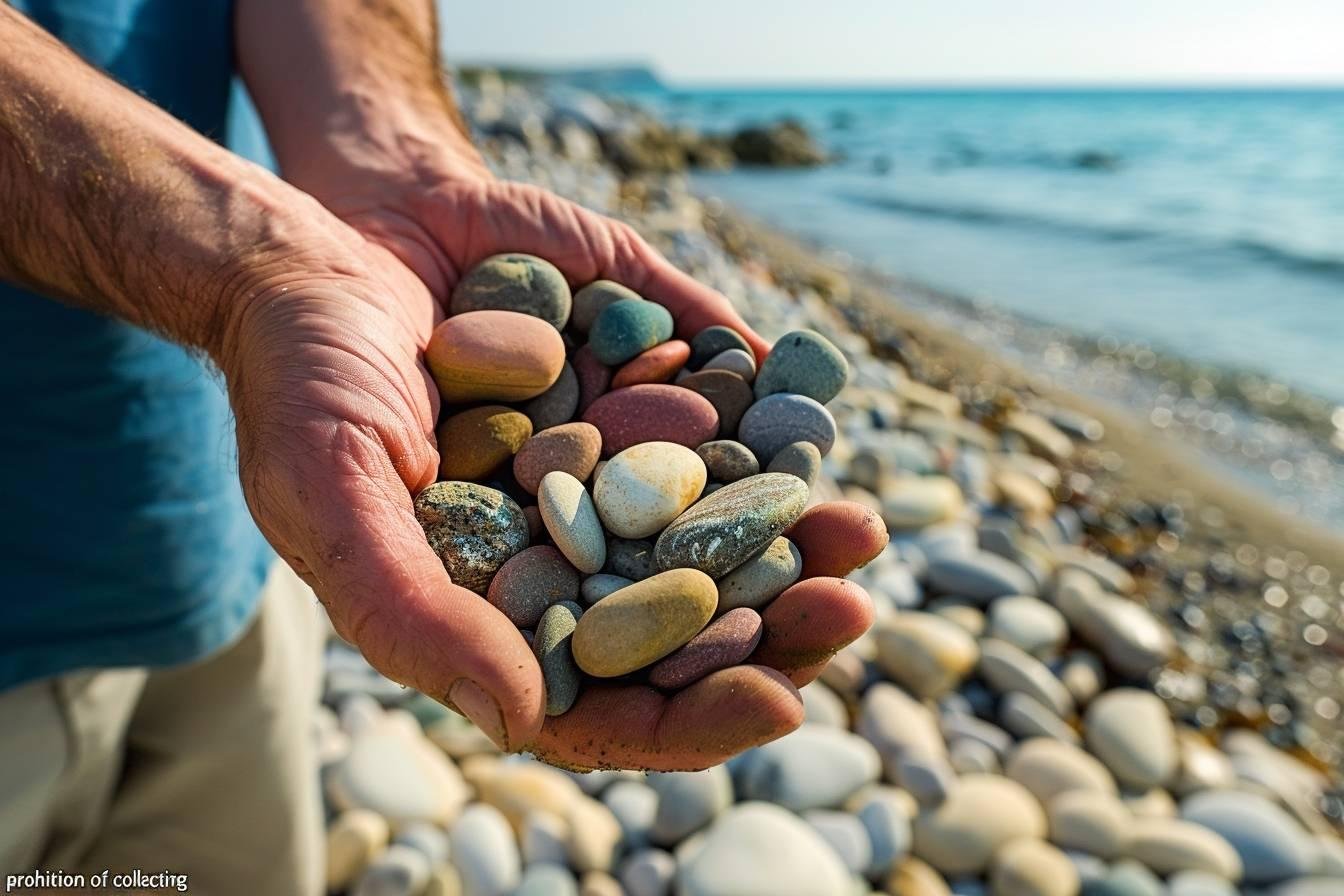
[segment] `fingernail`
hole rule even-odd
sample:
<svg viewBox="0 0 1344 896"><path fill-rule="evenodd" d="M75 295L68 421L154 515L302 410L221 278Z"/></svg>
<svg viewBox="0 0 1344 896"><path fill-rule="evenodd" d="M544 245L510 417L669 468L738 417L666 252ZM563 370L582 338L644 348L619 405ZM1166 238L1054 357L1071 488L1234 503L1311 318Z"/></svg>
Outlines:
<svg viewBox="0 0 1344 896"><path fill-rule="evenodd" d="M509 752L508 737L502 710L498 702L482 687L469 679L463 678L455 682L448 692L447 699L459 712L470 720L498 746L505 752Z"/></svg>

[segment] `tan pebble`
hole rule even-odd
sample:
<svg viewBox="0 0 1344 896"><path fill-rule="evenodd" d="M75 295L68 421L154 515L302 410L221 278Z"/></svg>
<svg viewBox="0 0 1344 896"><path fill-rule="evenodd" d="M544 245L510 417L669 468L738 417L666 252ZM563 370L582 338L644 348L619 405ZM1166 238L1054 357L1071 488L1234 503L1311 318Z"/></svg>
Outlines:
<svg viewBox="0 0 1344 896"><path fill-rule="evenodd" d="M995 855L990 878L992 896L1077 896L1080 886L1079 875L1069 858L1058 849L1043 841L1029 838L1021 838L1007 844Z"/></svg>
<svg viewBox="0 0 1344 896"><path fill-rule="evenodd" d="M435 431L440 454L440 477L449 480L474 480L484 478L515 454L532 434L532 423L525 415L504 406L490 405L455 414L443 421Z"/></svg>
<svg viewBox="0 0 1344 896"><path fill-rule="evenodd" d="M341 813L333 820L326 833L326 879L328 891L344 890L387 845L390 835L389 823L378 813L365 809L350 809Z"/></svg>
<svg viewBox="0 0 1344 896"><path fill-rule="evenodd" d="M458 402L485 400L518 401L535 397L546 391L560 376L565 360L564 343L556 329L538 318L512 311L485 310L470 312L446 319L435 328L425 352L425 360L445 401Z"/></svg>
<svg viewBox="0 0 1344 896"><path fill-rule="evenodd" d="M917 696L926 699L934 699L957 687L974 668L980 654L975 639L955 623L930 613L903 612L884 622L876 633L878 661L890 679L904 686Z"/></svg>
<svg viewBox="0 0 1344 896"><path fill-rule="evenodd" d="M579 621L572 640L573 657L584 671L597 677L615 677L640 669L668 655L694 637L711 619L717 603L717 592L713 580L699 570L680 568L660 573L612 594L592 606Z"/></svg>
<svg viewBox="0 0 1344 896"><path fill-rule="evenodd" d="M608 531L622 538L635 539L655 535L675 519L700 496L706 482L706 466L696 452L679 444L655 441L637 444L620 452L608 461L595 481L593 496L599 515Z"/></svg>

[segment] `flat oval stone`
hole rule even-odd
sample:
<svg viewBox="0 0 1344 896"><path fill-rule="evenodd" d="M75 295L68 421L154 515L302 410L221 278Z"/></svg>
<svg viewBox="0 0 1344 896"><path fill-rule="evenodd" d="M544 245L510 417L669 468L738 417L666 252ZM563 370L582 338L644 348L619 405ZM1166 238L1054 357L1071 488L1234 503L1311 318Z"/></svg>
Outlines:
<svg viewBox="0 0 1344 896"><path fill-rule="evenodd" d="M1084 718L1084 734L1089 750L1106 765L1121 783L1136 791L1164 785L1176 772L1179 759L1175 730L1165 704L1156 694L1132 688L1119 688L1103 693L1090 704Z"/></svg>
<svg viewBox="0 0 1344 896"><path fill-rule="evenodd" d="M698 454L683 445L655 440L634 445L613 456L596 478L593 495L600 518L608 531L620 537L634 539L654 535L664 528L700 496L706 481L706 468Z"/></svg>
<svg viewBox="0 0 1344 896"><path fill-rule="evenodd" d="M598 361L588 345L584 345L575 352L571 360L579 386L578 413L583 413L600 397L608 391L612 374L610 368Z"/></svg>
<svg viewBox="0 0 1344 896"><path fill-rule="evenodd" d="M592 472L600 456L601 436L596 427L584 422L574 422L555 426L538 433L524 443L514 459L513 472L520 486L530 494L536 494L545 475L556 470L563 471L584 482Z"/></svg>
<svg viewBox="0 0 1344 896"><path fill-rule="evenodd" d="M896 614L879 625L876 631L877 655L878 663L890 679L922 699L934 699L942 696L959 685L974 669L979 653L975 639L954 623L931 613L912 611Z"/></svg>
<svg viewBox="0 0 1344 896"><path fill-rule="evenodd" d="M673 320L667 309L653 302L625 299L613 303L602 310L597 316L589 330L589 344L595 358L607 366L623 364L648 349L672 338Z"/></svg>
<svg viewBox="0 0 1344 896"><path fill-rule="evenodd" d="M673 442L692 449L713 438L718 428L717 414L710 402L692 391L674 386L658 384L641 384L607 393L593 403L583 415L584 421L593 424L603 434L603 456L610 457L635 444L654 441Z"/></svg>
<svg viewBox="0 0 1344 896"><path fill-rule="evenodd" d="M739 439L751 449L758 459L768 464L780 450L798 441L811 442L823 457L829 452L836 438L836 424L830 413L824 406L805 396L779 392L754 403L743 416L738 428Z"/></svg>
<svg viewBox="0 0 1344 896"><path fill-rule="evenodd" d="M1026 896L1077 896L1081 882L1078 873L1067 855L1044 841L1022 838L1007 844L995 854L990 879L993 893L1022 894Z"/></svg>
<svg viewBox="0 0 1344 896"><path fill-rule="evenodd" d="M718 413L719 423L717 434L719 438L732 438L736 435L742 417L754 400L750 385L736 374L723 370L700 371L679 380L675 385L695 392L708 400Z"/></svg>
<svg viewBox="0 0 1344 896"><path fill-rule="evenodd" d="M767 466L766 471L786 473L796 476L804 481L810 489L814 486L821 470L821 453L815 444L805 441L800 441L788 445L776 453Z"/></svg>
<svg viewBox="0 0 1344 896"><path fill-rule="evenodd" d="M780 807L759 802L747 802L731 807L705 832L699 848L688 852L679 865L676 896L834 896L859 892L839 856L820 835L795 815Z"/></svg>
<svg viewBox="0 0 1344 896"><path fill-rule="evenodd" d="M914 820L914 854L948 876L981 874L1001 846L1020 837L1044 838L1047 826L1043 810L1031 794L1013 781L999 776L974 774L960 778L943 804L933 810L920 813Z"/></svg>
<svg viewBox="0 0 1344 896"><path fill-rule="evenodd" d="M800 578L803 565L802 557L797 548L787 538L777 537L766 548L733 570L719 581L719 612L745 607L760 610Z"/></svg>
<svg viewBox="0 0 1344 896"><path fill-rule="evenodd" d="M573 308L570 319L570 326L579 333L587 333L600 312L610 305L623 300L639 300L643 298L629 288L610 280L598 280L585 286L573 295Z"/></svg>
<svg viewBox="0 0 1344 896"><path fill-rule="evenodd" d="M533 431L537 432L566 423L573 419L578 410L579 398L579 383L577 375L573 367L569 362L565 362L560 375L553 385L540 395L523 405L522 410L532 422Z"/></svg>
<svg viewBox="0 0 1344 896"><path fill-rule="evenodd" d="M610 535L607 540L607 562L604 568L604 572L636 581L645 579L654 574L654 546L650 541L639 539L632 540Z"/></svg>
<svg viewBox="0 0 1344 896"><path fill-rule="evenodd" d="M598 572L605 562L606 550L603 531L591 498L580 481L566 472L557 470L549 473L543 478L538 492L538 506L547 531L565 558L581 572L591 574Z"/></svg>
<svg viewBox="0 0 1344 896"><path fill-rule="evenodd" d="M751 354L751 348L744 338L733 329L719 324L704 329L691 340L692 353L687 365L690 370L699 370L712 358L730 349L739 349Z"/></svg>
<svg viewBox="0 0 1344 896"><path fill-rule="evenodd" d="M762 618L753 610L743 606L726 613L712 622L683 646L660 661L650 669L649 680L655 687L670 689L684 688L713 672L743 662L759 643L762 631Z"/></svg>
<svg viewBox="0 0 1344 896"><path fill-rule="evenodd" d="M425 351L425 360L444 400L450 403L486 400L519 401L536 397L551 387L559 377L565 361L564 343L555 328L535 317L510 311L485 310L471 312L448 318L435 328Z"/></svg>
<svg viewBox="0 0 1344 896"><path fill-rule="evenodd" d="M806 506L809 491L801 480L787 474L767 473L746 478L725 486L694 505L666 528L655 543L655 565L662 570L687 567L698 569L714 577L721 577L743 563L770 543L795 521Z"/></svg>
<svg viewBox="0 0 1344 896"><path fill-rule="evenodd" d="M754 392L758 400L777 393L792 393L807 396L823 405L839 394L848 379L849 367L844 355L825 337L811 330L798 330L786 334L777 341L762 364L754 384Z"/></svg>
<svg viewBox="0 0 1344 896"><path fill-rule="evenodd" d="M570 316L572 302L567 280L555 266L536 256L518 253L489 256L467 272L454 289L449 304L449 315L482 310L502 310L522 313L544 320L558 330L564 327Z"/></svg>
<svg viewBox="0 0 1344 896"><path fill-rule="evenodd" d="M1010 755L1005 765L1005 775L1027 788L1044 806L1049 806L1057 796L1074 791L1084 791L1118 798L1117 786L1110 773L1103 764L1078 746L1048 737L1034 737L1020 742Z"/></svg>
<svg viewBox="0 0 1344 896"><path fill-rule="evenodd" d="M576 662L582 670L597 677L616 677L643 668L675 651L698 633L712 617L717 601L717 591L712 580L699 570L680 568L660 573L612 594L592 606L581 618L573 636L573 651Z"/></svg>
<svg viewBox="0 0 1344 896"><path fill-rule="evenodd" d="M500 405L488 405L454 414L439 424L436 433L440 454L440 477L449 480L472 480L484 478L516 453L532 434L532 422L520 412Z"/></svg>
<svg viewBox="0 0 1344 896"><path fill-rule="evenodd" d="M690 346L682 340L669 340L646 350L622 366L613 376L611 384L613 389L645 383L665 383L671 380L686 362L690 353Z"/></svg>
<svg viewBox="0 0 1344 896"><path fill-rule="evenodd" d="M527 522L520 507L503 492L470 482L438 482L425 488L414 501L415 512L431 547L440 558L454 583L483 595L496 571L511 557L529 545Z"/></svg>
<svg viewBox="0 0 1344 896"><path fill-rule="evenodd" d="M745 381L750 383L756 375L756 366L754 358L750 352L742 349L735 348L726 350L716 355L703 365L701 371L716 370L722 370L737 374Z"/></svg>
<svg viewBox="0 0 1344 896"><path fill-rule="evenodd" d="M512 557L502 565L491 582L487 594L488 601L500 610L519 628L531 628L537 624L548 607L561 601L574 601L579 593L579 574L557 549L549 546L539 545L528 548Z"/></svg>
<svg viewBox="0 0 1344 896"><path fill-rule="evenodd" d="M634 583L634 580L622 576L605 573L599 573L585 579L580 587L580 592L584 602L590 605Z"/></svg>
<svg viewBox="0 0 1344 896"><path fill-rule="evenodd" d="M561 715L569 709L577 698L581 679L580 671L573 659L571 644L574 630L584 610L575 602L567 600L552 605L543 613L534 635L532 647L542 671L546 694L546 715L551 716Z"/></svg>
<svg viewBox="0 0 1344 896"><path fill-rule="evenodd" d="M759 465L754 455L743 444L730 440L715 440L703 444L696 448L696 453L704 463L710 479L717 482L727 484L760 472Z"/></svg>
<svg viewBox="0 0 1344 896"><path fill-rule="evenodd" d="M927 576L929 584L939 592L961 596L983 603L1008 595L1034 595L1039 588L1023 567L1001 556L980 549L963 554L946 552L930 558Z"/></svg>

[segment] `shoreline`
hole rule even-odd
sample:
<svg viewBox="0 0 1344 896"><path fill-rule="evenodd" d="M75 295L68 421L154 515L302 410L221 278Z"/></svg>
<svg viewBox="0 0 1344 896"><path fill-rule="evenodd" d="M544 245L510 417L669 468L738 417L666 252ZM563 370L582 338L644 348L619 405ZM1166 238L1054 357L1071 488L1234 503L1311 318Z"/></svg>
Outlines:
<svg viewBox="0 0 1344 896"><path fill-rule="evenodd" d="M1195 450L1150 427L1125 408L1033 377L1017 362L996 349L978 343L901 302L901 285L856 263L843 269L823 259L814 247L755 218L747 212L720 200L705 224L722 241L725 233L735 229L778 277L809 285L845 282L846 297L830 296L837 309L881 357L892 357L873 327L892 327L906 332L944 367L946 379L971 379L973 371L991 369L1018 388L1028 388L1053 404L1100 421L1106 433L1096 444L1097 449L1113 451L1125 460L1122 470L1106 474L1118 488L1141 500L1159 504L1174 498L1185 510L1214 508L1222 512L1223 525L1196 513L1186 513L1196 532L1213 539L1238 538L1250 543L1305 553L1312 563L1323 565L1338 579L1344 572L1344 533L1325 528L1327 524L1287 513L1273 506L1269 497L1202 463ZM867 319L869 324L856 326L856 319ZM1175 494L1172 483L1181 483Z"/></svg>

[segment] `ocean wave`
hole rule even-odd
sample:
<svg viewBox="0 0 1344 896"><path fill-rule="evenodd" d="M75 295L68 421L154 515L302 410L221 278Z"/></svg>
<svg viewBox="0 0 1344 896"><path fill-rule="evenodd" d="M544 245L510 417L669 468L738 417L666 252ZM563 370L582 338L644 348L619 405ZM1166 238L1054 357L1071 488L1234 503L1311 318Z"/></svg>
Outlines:
<svg viewBox="0 0 1344 896"><path fill-rule="evenodd" d="M1217 242L1154 228L1130 227L1082 221L1022 211L963 204L946 204L886 195L877 196L840 192L835 197L845 202L912 216L946 220L978 225L1032 230L1077 238L1111 242L1159 242L1201 253L1230 253L1302 274L1344 279L1344 257L1306 253L1287 247L1255 239L1235 239L1225 242Z"/></svg>

